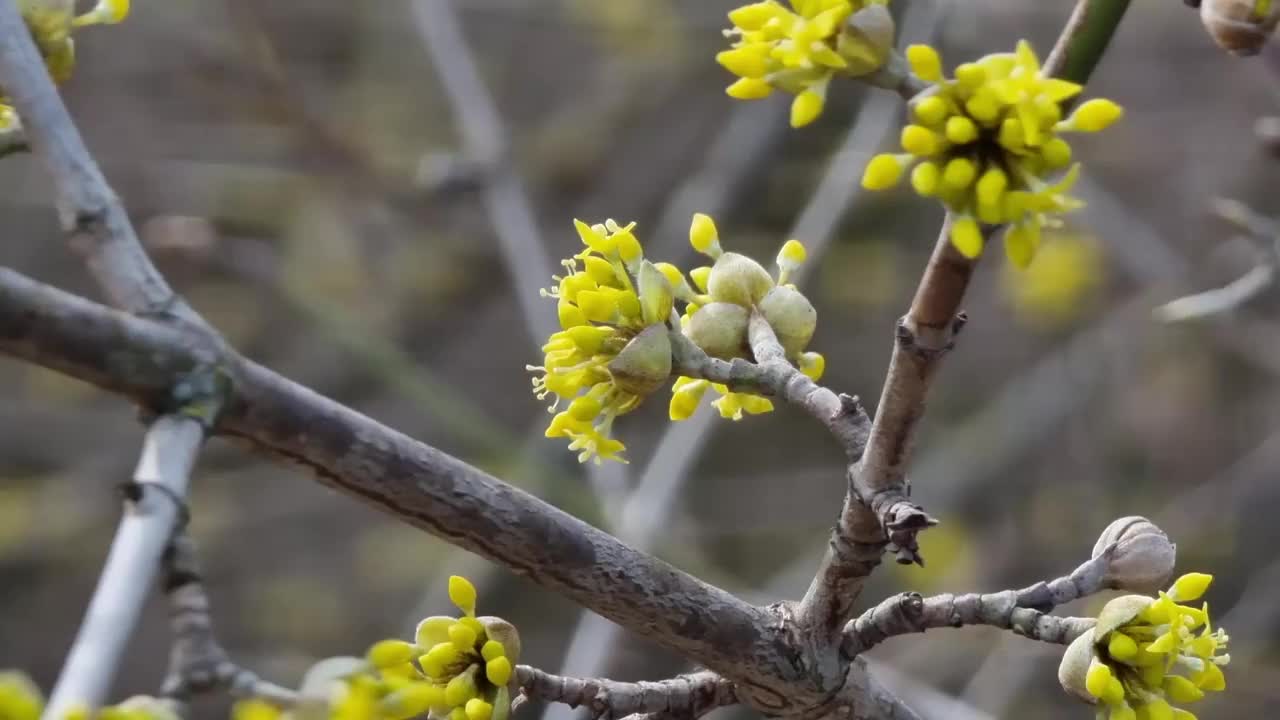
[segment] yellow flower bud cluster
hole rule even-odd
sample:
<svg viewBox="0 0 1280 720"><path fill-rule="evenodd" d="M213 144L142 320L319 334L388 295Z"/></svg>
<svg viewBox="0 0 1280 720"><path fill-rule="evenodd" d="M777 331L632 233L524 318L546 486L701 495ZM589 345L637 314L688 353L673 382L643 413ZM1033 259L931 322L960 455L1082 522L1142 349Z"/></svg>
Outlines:
<svg viewBox="0 0 1280 720"><path fill-rule="evenodd" d="M1180 576L1169 590L1154 598L1138 595L1121 596L1108 602L1099 614L1097 626L1076 640L1068 649L1059 672L1064 687L1101 708L1098 717L1110 720L1195 720L1195 714L1175 706L1189 704L1204 698L1205 693L1225 690L1225 678L1221 669L1231 658L1225 653L1228 637L1222 629L1212 629L1207 604L1198 609L1184 604L1200 598L1213 579L1209 574L1193 573Z"/></svg>
<svg viewBox="0 0 1280 720"><path fill-rule="evenodd" d="M816 327L816 312L802 293L786 282L807 258L805 248L797 239L788 240L777 255L778 275L777 279L752 259L736 253L722 251L714 220L701 212L694 216L690 230L690 241L695 250L714 259L713 265L696 268L689 273L698 292L691 295L681 320L683 333L710 355L723 359L751 357L747 334L750 310L757 309L770 324L791 361L803 372L815 380L820 379L826 362L819 353L804 351ZM689 418L697 408L709 387L722 396L713 403L724 419L741 420L745 414L768 413L774 408L770 400L759 395L731 391L727 386L702 379L681 376L675 382L669 409L670 419L680 421Z"/></svg>
<svg viewBox="0 0 1280 720"><path fill-rule="evenodd" d="M635 223L622 226L611 219L595 225L574 221L585 250L562 263L568 272L542 295L557 299L560 328L543 347L544 363L526 368L534 373L533 391L540 400L555 395L546 437L566 437L581 461L621 460L624 444L611 436L614 419L635 409L648 396L665 384L672 374L671 336L678 316L682 333L708 354L721 359L752 358L746 334L751 311L758 310L770 324L792 363L817 380L825 364L820 354L805 351L816 326L816 310L788 279L805 261L806 251L798 240L788 240L777 255L777 278L755 261L743 255L722 250L716 225L708 215L697 213L690 224L690 241L694 249L715 261L686 273L670 263L650 263L633 231ZM737 419L773 409L770 400L756 395L731 392L726 386L682 377L677 381L669 412L673 420L685 420L696 408L709 385L723 396L715 403L723 417Z"/></svg>
<svg viewBox="0 0 1280 720"><path fill-rule="evenodd" d="M791 107L791 126L801 127L814 121L824 109L829 82L836 73L854 77L871 73L884 65L892 46L894 30L892 18L885 7L887 0L790 0L790 9L776 0L765 0L736 8L728 14L733 27L725 31L726 37L737 38L731 48L717 54L716 60L739 79L727 88L727 94L737 99L749 100L767 97L776 88L796 95Z"/></svg>
<svg viewBox="0 0 1280 720"><path fill-rule="evenodd" d="M370 647L363 660L340 658L344 668L333 677L326 676L318 693L309 694L306 679L297 711L286 711L260 699L241 700L233 709L232 720L291 720L297 717L327 717L331 720L402 720L429 716L435 720L505 720L509 715L517 660L520 648L519 637L512 625L493 617L475 616L476 589L467 579L455 575L449 579L449 596L462 612L462 617L440 616L428 617L419 624L413 642L396 639L383 640ZM347 668L347 659L355 665Z"/></svg>
<svg viewBox="0 0 1280 720"><path fill-rule="evenodd" d="M585 250L562 263L569 274L552 278L559 284L543 294L558 300L558 316L562 330L552 335L543 347L544 365L526 367L539 374L531 381L537 398L556 397L549 410L555 414L545 433L547 437L568 437L571 450L579 452L579 461L610 459L625 462L619 455L625 445L610 436L614 418L635 409L646 396L665 384L671 373L671 348L666 329L675 298L666 274L644 258L641 245L633 233L634 222L624 227L611 220L595 225L574 221Z"/></svg>
<svg viewBox="0 0 1280 720"><path fill-rule="evenodd" d="M1077 178L1078 165L1071 165L1072 149L1061 133L1102 131L1121 117L1122 109L1111 100L1095 99L1081 104L1069 117L1063 118L1062 104L1082 91L1079 84L1043 76L1037 56L1027 41L1020 41L1015 52L994 54L957 66L951 79L944 77L939 53L928 45L912 45L906 55L914 73L933 85L909 102L913 123L903 128L900 139L902 153L875 155L865 169L861 184L867 189L880 190L895 186L909 170L911 187L921 196L936 198L956 215L949 232L956 249L971 259L983 251L984 235L979 224L1010 224L1005 236L1005 250L1012 263L1025 268L1039 247L1042 227L1058 223L1052 216L1081 207L1083 203L1067 194ZM1069 167L1064 177L1055 183L1045 180L1046 176Z"/></svg>
<svg viewBox="0 0 1280 720"><path fill-rule="evenodd" d="M73 15L74 4L58 0L19 0L18 7L46 64L55 83L62 83L70 77L75 62L74 43L71 34L75 29L96 24L114 24L123 20L128 14L130 5L129 0L100 0L92 10L78 16ZM0 134L21 128L19 119L0 88Z"/></svg>

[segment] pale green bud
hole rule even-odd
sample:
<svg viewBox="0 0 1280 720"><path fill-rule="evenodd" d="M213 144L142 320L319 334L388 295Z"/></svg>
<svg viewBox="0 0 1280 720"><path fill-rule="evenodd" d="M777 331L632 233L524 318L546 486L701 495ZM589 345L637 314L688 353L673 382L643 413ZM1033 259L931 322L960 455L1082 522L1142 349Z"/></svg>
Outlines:
<svg viewBox="0 0 1280 720"><path fill-rule="evenodd" d="M728 359L745 356L748 347L747 340L749 313L747 309L740 305L724 302L714 302L700 308L689 319L683 330L684 334L705 352L713 357Z"/></svg>
<svg viewBox="0 0 1280 720"><path fill-rule="evenodd" d="M670 283L662 272L651 262L645 260L641 262L638 278L638 292L642 319L647 324L665 323L671 314L674 302L674 293Z"/></svg>
<svg viewBox="0 0 1280 720"><path fill-rule="evenodd" d="M661 323L646 328L633 338L607 366L616 385L626 392L640 396L648 395L660 388L670 376L672 366L671 347L667 327Z"/></svg>
<svg viewBox="0 0 1280 720"><path fill-rule="evenodd" d="M773 330L788 356L795 356L805 349L812 338L816 326L817 316L816 311L804 295L791 286L777 286L770 290L759 303L759 309Z"/></svg>
<svg viewBox="0 0 1280 720"><path fill-rule="evenodd" d="M709 275L707 283L709 293L714 301L735 303L749 308L762 299L774 285L774 281L767 271L756 261L737 253L725 252L717 259Z"/></svg>

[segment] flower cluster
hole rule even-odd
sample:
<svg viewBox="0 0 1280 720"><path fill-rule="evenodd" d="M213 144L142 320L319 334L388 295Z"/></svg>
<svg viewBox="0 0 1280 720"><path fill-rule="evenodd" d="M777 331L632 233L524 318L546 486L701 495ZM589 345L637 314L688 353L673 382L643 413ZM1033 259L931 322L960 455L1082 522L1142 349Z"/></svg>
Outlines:
<svg viewBox="0 0 1280 720"><path fill-rule="evenodd" d="M72 12L73 3L47 0L19 0L19 9L46 64L54 81L59 84L69 78L75 64L74 41L71 36L74 30L90 25L119 23L128 15L130 2L126 0L100 0L94 8L86 13L76 16ZM20 128L19 119L0 88L0 133L13 131Z"/></svg>
<svg viewBox="0 0 1280 720"><path fill-rule="evenodd" d="M289 720L295 716L327 717L331 720L400 720L427 715L438 720L505 720L509 715L515 676L514 667L521 646L515 628L498 618L475 616L476 589L467 579L453 575L448 585L450 599L462 610L462 617L435 616L424 619L418 626L414 642L390 639L373 644L362 661L351 658L332 658L317 665L304 680L297 710L285 710L257 698L236 703L231 720Z"/></svg>
<svg viewBox="0 0 1280 720"><path fill-rule="evenodd" d="M617 460L625 445L610 436L614 418L635 409L645 397L663 385L671 374L671 349L666 323L672 310L675 295L665 275L644 258L641 246L632 231L635 223L622 227L612 220L595 226L574 221L586 250L563 262L568 274L554 277L558 285L543 294L558 299L558 316L562 330L552 335L543 347L544 365L526 368L541 374L531 382L539 400L555 394L556 398L550 409L555 412L562 402L568 405L554 416L545 433L547 437L567 437L582 462L592 458Z"/></svg>
<svg viewBox="0 0 1280 720"><path fill-rule="evenodd" d="M720 359L752 358L747 336L749 314L757 310L769 322L791 361L816 380L824 364L819 354L805 351L817 322L812 304L787 280L804 260L804 247L796 240L787 241L778 257L779 272L776 279L755 261L740 254L721 251L715 223L706 215L696 214L689 235L694 248L714 259L714 263L685 273L670 263L653 263L645 259L642 246L633 233L634 223L622 226L612 220L595 225L574 221L585 250L563 262L568 274L554 277L558 285L542 293L557 300L561 329L543 346L544 364L526 368L536 374L531 383L539 400L555 395L546 436L568 438L580 461L609 459L622 461L623 443L611 436L614 419L631 411L669 380L673 374L671 336L676 320L677 302L684 305L679 321L681 332L709 355ZM714 403L724 417L735 419L773 409L769 400L700 379L679 377L670 408L672 420L687 419L710 386L723 396Z"/></svg>
<svg viewBox="0 0 1280 720"><path fill-rule="evenodd" d="M877 191L896 185L909 168L911 185L919 195L937 198L956 215L949 233L955 248L970 259L983 251L984 235L979 224L1009 224L1004 246L1012 263L1027 266L1039 245L1041 228L1057 222L1052 216L1083 206L1080 201L1067 195L1077 176L1079 167L1071 164L1072 149L1061 133L1101 131L1119 119L1123 110L1111 100L1095 99L1083 103L1068 117L1062 118L1062 104L1082 91L1079 84L1044 76L1037 57L1027 41L1020 41L1014 53L991 54L976 61L959 65L951 78L944 77L939 53L927 45L912 45L906 55L915 74L933 85L909 102L914 123L903 128L901 135L902 154L877 154L866 167L861 185ZM1046 176L1069 167L1064 177L1056 182L1046 181Z"/></svg>
<svg viewBox="0 0 1280 720"><path fill-rule="evenodd" d="M747 100L767 97L775 87L796 95L791 107L791 126L798 127L809 124L822 113L830 80L836 73L854 77L872 73L885 63L893 43L894 27L892 18L885 6L888 0L790 0L791 10L776 0L765 0L737 8L728 14L734 28L725 31L726 37L737 38L730 49L717 53L717 62L740 78L727 88L727 94L737 99Z"/></svg>
<svg viewBox="0 0 1280 720"><path fill-rule="evenodd" d="M1228 664L1230 657L1225 653L1228 637L1223 630L1211 628L1207 604L1198 609L1184 604L1200 598L1213 579L1210 575L1193 573L1181 576L1168 591L1156 598L1132 594L1110 600L1099 614L1097 625L1072 643L1063 660L1059 673L1064 687L1088 702L1102 706L1098 716L1110 720L1194 720L1194 714L1174 706L1200 701L1206 692L1225 690L1225 680L1221 667Z"/></svg>

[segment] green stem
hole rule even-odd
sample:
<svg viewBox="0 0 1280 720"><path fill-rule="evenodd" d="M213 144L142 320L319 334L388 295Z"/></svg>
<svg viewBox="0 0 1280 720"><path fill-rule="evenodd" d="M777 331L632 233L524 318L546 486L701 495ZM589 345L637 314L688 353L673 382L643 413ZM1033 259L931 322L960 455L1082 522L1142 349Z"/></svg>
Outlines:
<svg viewBox="0 0 1280 720"><path fill-rule="evenodd" d="M1130 0L1079 0L1058 41L1044 66L1045 74L1082 84L1087 82L1106 50L1122 17L1130 4Z"/></svg>

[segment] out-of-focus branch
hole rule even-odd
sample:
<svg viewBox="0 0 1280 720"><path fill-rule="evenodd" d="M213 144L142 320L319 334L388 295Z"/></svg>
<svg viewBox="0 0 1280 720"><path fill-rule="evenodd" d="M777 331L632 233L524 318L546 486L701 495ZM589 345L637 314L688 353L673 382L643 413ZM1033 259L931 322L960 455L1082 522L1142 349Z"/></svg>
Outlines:
<svg viewBox="0 0 1280 720"><path fill-rule="evenodd" d="M1044 65L1043 73L1084 85L1092 74L1105 52L1131 0L1079 0Z"/></svg>
<svg viewBox="0 0 1280 720"><path fill-rule="evenodd" d="M670 714L682 718L696 718L715 708L738 703L736 689L732 683L712 672L697 672L657 682L628 683L596 678L583 679L557 676L522 664L516 668L518 682L525 696L533 700L563 703L575 708L581 706L588 708L592 718L615 718L638 713Z"/></svg>
<svg viewBox="0 0 1280 720"><path fill-rule="evenodd" d="M554 317L540 301L539 289L548 282L554 269L538 232L538 224L522 181L511 164L505 132L493 98L481 78L473 55L465 40L452 0L415 0L411 4L412 17L443 86L461 136L466 159L487 168L482 195L526 325L536 342L558 330Z"/></svg>
<svg viewBox="0 0 1280 720"><path fill-rule="evenodd" d="M197 417L161 416L148 429L128 502L94 594L45 711L44 718L63 718L70 709L79 706L97 707L104 701L136 624L170 538L184 519L186 494L190 472L204 437L204 426Z"/></svg>
<svg viewBox="0 0 1280 720"><path fill-rule="evenodd" d="M262 679L254 673L233 663L214 635L209 598L204 589L194 543L184 530L174 537L164 558L165 575L162 587L169 604L171 629L173 637L168 672L162 686L161 695L184 703L195 695L225 690L235 697L258 698L287 707L296 701L296 692Z"/></svg>
<svg viewBox="0 0 1280 720"><path fill-rule="evenodd" d="M1240 201L1218 198L1212 205L1213 214L1242 231L1246 239L1252 243L1257 256L1254 266L1243 275L1221 287L1179 298L1154 309L1155 318L1168 322L1176 322L1223 313L1241 306L1264 291L1274 283L1280 258L1280 223L1253 210Z"/></svg>

